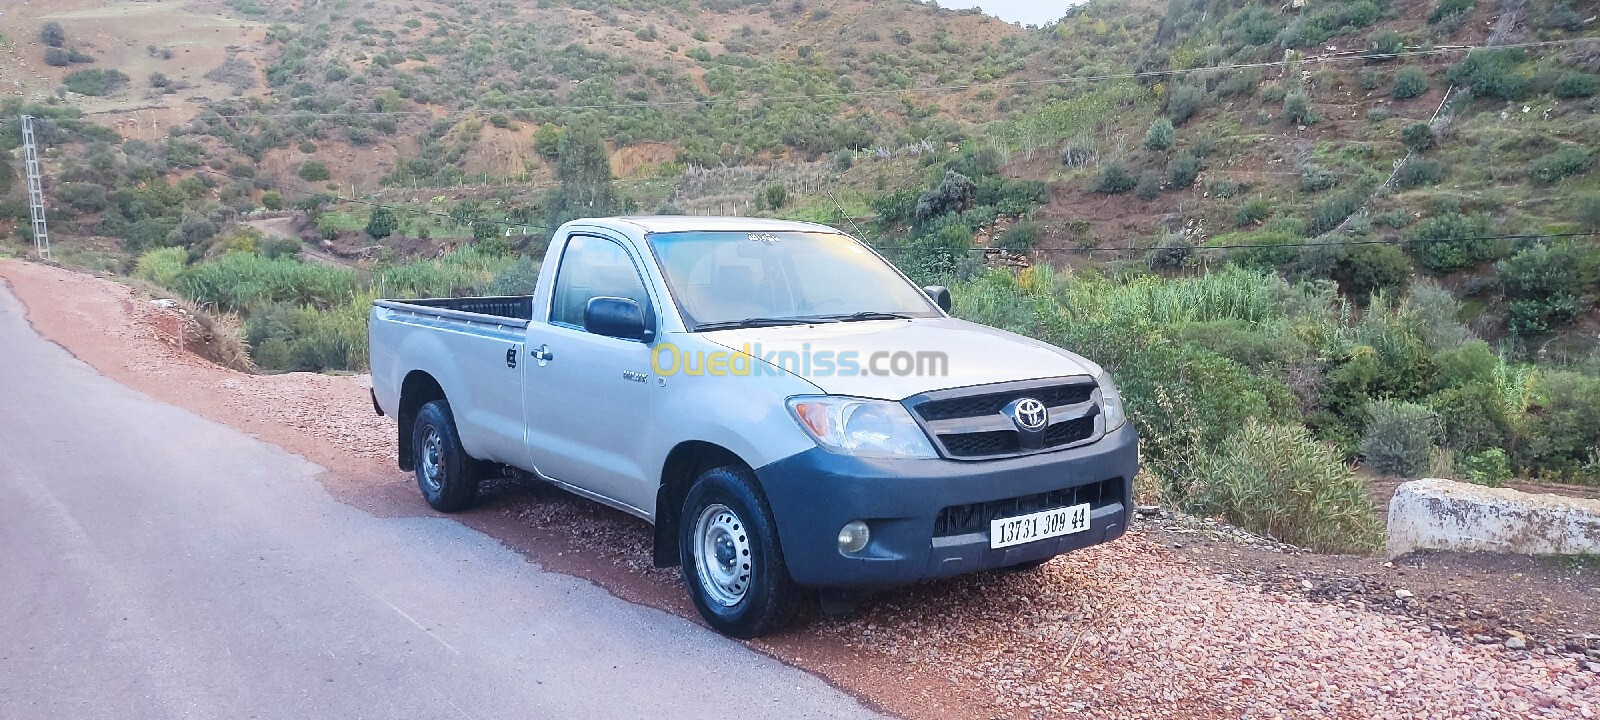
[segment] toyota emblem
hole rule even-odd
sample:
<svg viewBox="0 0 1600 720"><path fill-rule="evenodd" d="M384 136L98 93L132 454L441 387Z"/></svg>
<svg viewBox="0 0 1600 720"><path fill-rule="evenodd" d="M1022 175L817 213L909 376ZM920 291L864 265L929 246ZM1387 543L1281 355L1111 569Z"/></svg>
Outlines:
<svg viewBox="0 0 1600 720"><path fill-rule="evenodd" d="M1048 422L1048 412L1046 406L1039 400L1032 398L1023 398L1013 405L1011 415L1014 422L1021 430L1032 432L1036 432L1045 428Z"/></svg>

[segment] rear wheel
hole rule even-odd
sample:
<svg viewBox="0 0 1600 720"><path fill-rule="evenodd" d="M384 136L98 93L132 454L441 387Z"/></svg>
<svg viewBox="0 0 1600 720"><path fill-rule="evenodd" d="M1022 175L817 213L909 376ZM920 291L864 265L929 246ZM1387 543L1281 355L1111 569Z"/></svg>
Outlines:
<svg viewBox="0 0 1600 720"><path fill-rule="evenodd" d="M790 622L798 606L799 593L786 569L771 512L752 475L745 467L729 466L705 471L687 492L679 528L683 573L690 595L703 619L717 631L737 638L752 638L780 630Z"/></svg>
<svg viewBox="0 0 1600 720"><path fill-rule="evenodd" d="M419 489L430 506L441 512L456 512L470 507L476 498L481 470L481 464L466 454L462 447L448 402L444 398L427 403L418 411L412 434L414 466Z"/></svg>

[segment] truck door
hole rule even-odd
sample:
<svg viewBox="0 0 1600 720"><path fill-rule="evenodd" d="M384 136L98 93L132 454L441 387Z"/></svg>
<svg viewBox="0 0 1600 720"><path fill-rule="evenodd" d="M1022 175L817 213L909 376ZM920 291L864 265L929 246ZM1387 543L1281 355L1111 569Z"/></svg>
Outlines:
<svg viewBox="0 0 1600 720"><path fill-rule="evenodd" d="M648 343L593 334L584 330L584 311L590 298L619 297L636 300L646 312L647 324L654 326L655 307L634 252L620 241L598 235L574 234L567 240L555 273L548 318L536 318L530 324L527 344L529 363L524 385L529 450L534 467L547 477L638 510L650 506L656 489L658 468L646 467L639 458L640 439L651 433L652 404L657 390L651 375L651 347Z"/></svg>

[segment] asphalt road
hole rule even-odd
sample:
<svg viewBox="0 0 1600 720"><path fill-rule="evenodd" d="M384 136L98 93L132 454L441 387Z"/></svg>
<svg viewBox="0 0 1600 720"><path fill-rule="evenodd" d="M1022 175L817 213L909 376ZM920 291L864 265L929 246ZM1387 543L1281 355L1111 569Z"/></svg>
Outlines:
<svg viewBox="0 0 1600 720"><path fill-rule="evenodd" d="M585 581L541 570L489 537L444 517L376 518L333 500L315 479L321 468L271 445L138 394L102 376L31 331L15 298L0 284L0 717L7 718L638 718L861 718L877 716L823 682L675 616L623 602Z"/></svg>

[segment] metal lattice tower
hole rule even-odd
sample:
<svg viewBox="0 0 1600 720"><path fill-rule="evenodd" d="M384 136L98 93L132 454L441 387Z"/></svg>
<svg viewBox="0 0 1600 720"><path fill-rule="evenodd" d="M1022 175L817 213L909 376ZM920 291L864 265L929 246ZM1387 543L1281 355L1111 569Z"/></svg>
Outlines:
<svg viewBox="0 0 1600 720"><path fill-rule="evenodd" d="M21 115L24 154L33 232L37 254L41 259L50 260L50 247L46 220L42 182L38 159L38 152L33 127L33 117L26 115Z"/></svg>

